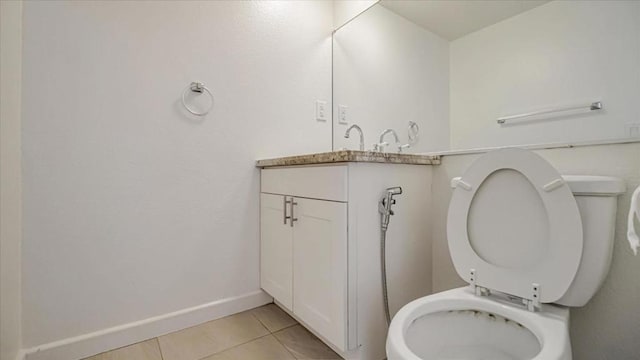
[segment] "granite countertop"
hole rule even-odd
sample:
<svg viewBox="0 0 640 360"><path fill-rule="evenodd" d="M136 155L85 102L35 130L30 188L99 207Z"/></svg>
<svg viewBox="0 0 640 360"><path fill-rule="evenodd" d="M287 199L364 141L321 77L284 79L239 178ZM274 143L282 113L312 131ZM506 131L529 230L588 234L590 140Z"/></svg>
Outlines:
<svg viewBox="0 0 640 360"><path fill-rule="evenodd" d="M440 164L440 155L434 155L403 154L399 153L385 153L369 151L343 150L338 151L292 156L260 160L256 160L256 166L262 168L267 167L300 165L321 164L349 162L391 163L396 164L427 165L436 165Z"/></svg>

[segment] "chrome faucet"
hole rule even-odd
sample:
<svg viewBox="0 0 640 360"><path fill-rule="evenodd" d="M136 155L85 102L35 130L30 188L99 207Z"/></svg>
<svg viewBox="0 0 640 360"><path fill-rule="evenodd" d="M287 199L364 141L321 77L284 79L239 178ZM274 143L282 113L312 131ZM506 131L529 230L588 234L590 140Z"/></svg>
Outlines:
<svg viewBox="0 0 640 360"><path fill-rule="evenodd" d="M359 133L360 138L359 149L360 151L364 151L364 137L362 129L361 129L358 125L354 124L347 129L343 137L348 139L350 135L350 131L353 129L356 129Z"/></svg>
<svg viewBox="0 0 640 360"><path fill-rule="evenodd" d="M417 143L418 142L418 138L419 128L418 124L412 121L409 121L408 132L408 143L399 146L398 151L400 153L405 149L407 149L411 147Z"/></svg>
<svg viewBox="0 0 640 360"><path fill-rule="evenodd" d="M374 151L378 151L383 152L385 146L389 145L389 143L384 141L385 134L386 135L390 133L393 135L396 144L400 143L399 142L399 139L396 132L392 129L386 129L380 135L378 144L374 144Z"/></svg>

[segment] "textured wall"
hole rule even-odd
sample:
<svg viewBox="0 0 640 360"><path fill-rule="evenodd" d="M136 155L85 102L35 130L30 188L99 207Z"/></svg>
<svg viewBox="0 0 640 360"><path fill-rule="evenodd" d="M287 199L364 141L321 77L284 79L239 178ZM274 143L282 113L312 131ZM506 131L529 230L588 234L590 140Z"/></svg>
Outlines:
<svg viewBox="0 0 640 360"><path fill-rule="evenodd" d="M119 2L69 2L24 2L23 156L24 204L24 346L28 347L251 292L259 289L259 206L259 172L254 166L255 158L330 150L331 123L315 122L315 99L331 100L331 2ZM215 95L215 107L205 119L189 117L178 102L183 89L194 80L204 81Z"/></svg>
<svg viewBox="0 0 640 360"><path fill-rule="evenodd" d="M464 149L482 147L624 138L631 132L624 125L638 122L640 111L636 104L640 91L640 70L637 65L640 61L640 1L553 1L451 42L450 120L452 149ZM498 126L495 121L498 117L554 107L560 107L578 103L587 103L602 99L605 111L579 113L516 126Z"/></svg>
<svg viewBox="0 0 640 360"><path fill-rule="evenodd" d="M640 272L640 257L634 257L626 240L626 223L631 193L640 183L640 143L629 144L594 146L569 149L557 149L537 150L536 152L552 164L561 174L574 175L602 175L623 178L627 185L627 192L619 198L615 240L612 264L608 277L600 290L585 307L571 309L571 334L574 359L587 360L631 360L640 358L640 313L636 310L640 301L640 282L637 277ZM432 222L433 232L433 291L437 292L467 284L458 277L451 261L446 236L446 216L452 191L449 184L451 178L462 174L471 163L481 155L478 154L444 156L441 165L434 167L432 189L434 210Z"/></svg>

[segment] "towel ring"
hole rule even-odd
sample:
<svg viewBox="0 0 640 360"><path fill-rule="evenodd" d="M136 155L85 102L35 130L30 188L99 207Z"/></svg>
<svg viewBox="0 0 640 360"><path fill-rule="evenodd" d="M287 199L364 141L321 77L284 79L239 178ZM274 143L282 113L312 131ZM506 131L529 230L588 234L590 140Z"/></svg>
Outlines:
<svg viewBox="0 0 640 360"><path fill-rule="evenodd" d="M213 95L209 89L201 82L193 82L187 87L186 87L182 94L182 103L185 108L192 114L198 116L204 116L210 112L213 107L214 99ZM186 96L189 91L199 93L206 92L211 99L211 106L207 110L202 112L198 112L192 109L187 105L186 100Z"/></svg>

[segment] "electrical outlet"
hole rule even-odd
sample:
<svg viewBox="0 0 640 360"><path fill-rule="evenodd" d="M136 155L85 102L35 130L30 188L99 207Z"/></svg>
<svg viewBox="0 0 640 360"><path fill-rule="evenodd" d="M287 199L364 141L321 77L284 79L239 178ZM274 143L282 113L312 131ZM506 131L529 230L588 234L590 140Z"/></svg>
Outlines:
<svg viewBox="0 0 640 360"><path fill-rule="evenodd" d="M339 105L338 108L338 120L339 124L348 125L347 111L348 107L344 105Z"/></svg>
<svg viewBox="0 0 640 360"><path fill-rule="evenodd" d="M327 121L329 116L327 106L327 101L317 100L316 103L316 120L319 121Z"/></svg>

